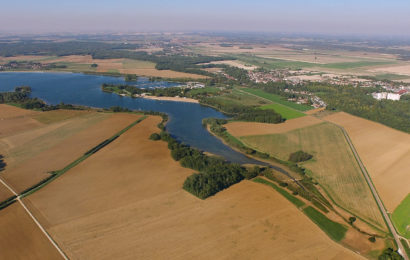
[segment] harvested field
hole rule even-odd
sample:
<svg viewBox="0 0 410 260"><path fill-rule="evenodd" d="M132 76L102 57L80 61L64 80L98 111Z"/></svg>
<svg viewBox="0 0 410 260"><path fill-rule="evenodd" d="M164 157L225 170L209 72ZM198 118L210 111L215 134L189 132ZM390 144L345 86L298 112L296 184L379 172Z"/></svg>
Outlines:
<svg viewBox="0 0 410 260"><path fill-rule="evenodd" d="M54 123L69 119L76 117L85 116L96 112L84 110L51 110L53 111L49 111L41 113L36 114L33 118L40 122L44 124L47 124Z"/></svg>
<svg viewBox="0 0 410 260"><path fill-rule="evenodd" d="M293 205L271 188L248 181L244 181L206 200L198 199L182 189L183 182L188 175L192 174L192 170L183 168L171 158L166 142L149 140L150 133L159 131L156 125L160 122L160 118L151 116L146 119L125 133L112 143L44 188L25 199L46 228L71 259L162 259L169 258L194 259L226 258L245 259L265 259L274 256L279 258L352 259L360 257L332 241Z"/></svg>
<svg viewBox="0 0 410 260"><path fill-rule="evenodd" d="M410 64L406 65L394 66L388 66L376 68L371 70L373 72L380 72L396 74L402 75L406 75L410 76Z"/></svg>
<svg viewBox="0 0 410 260"><path fill-rule="evenodd" d="M247 70L253 70L257 69L257 67L252 65L247 65L239 62L235 60L224 60L222 61L214 61L209 63L212 64L223 64Z"/></svg>
<svg viewBox="0 0 410 260"><path fill-rule="evenodd" d="M321 107L319 108L314 109L306 111L305 110L305 114L312 115L325 110L325 108L323 107Z"/></svg>
<svg viewBox="0 0 410 260"><path fill-rule="evenodd" d="M77 113L61 110L61 115L59 115L60 110L38 114L33 117L41 117L41 120L50 124L44 124L34 129L7 136L0 139L0 153L4 155L7 165L6 169L2 172L2 178L17 191L20 192L49 176L49 172L61 169L79 157L88 150L114 134L136 120L140 116L131 114L111 114L91 112ZM64 120L65 118L74 116L74 117Z"/></svg>
<svg viewBox="0 0 410 260"><path fill-rule="evenodd" d="M19 203L15 203L0 211L0 245L1 259L19 259L23 260L30 259L37 259L41 260L46 259L62 259L61 255L57 251L46 237L36 225Z"/></svg>
<svg viewBox="0 0 410 260"><path fill-rule="evenodd" d="M32 117L41 113L33 111L21 109L17 107L1 104L0 105L0 138L11 134L15 134L22 131L29 129L36 128L42 124L35 120Z"/></svg>
<svg viewBox="0 0 410 260"><path fill-rule="evenodd" d="M371 177L373 182L385 205L389 212L393 212L394 210L410 191L409 187L410 179L410 135L383 125L342 112L325 117L324 119L337 124L343 126L349 135L360 157Z"/></svg>
<svg viewBox="0 0 410 260"><path fill-rule="evenodd" d="M290 153L302 150L313 155L313 159L301 164L306 168L310 170L313 178L317 180L320 184L338 205L378 227L384 230L386 229L383 219L375 201L360 169L346 141L342 132L338 127L328 123L319 124L297 129L284 133L265 135L259 135L240 137L240 140L246 145L260 151L268 153L283 160L288 160Z"/></svg>
<svg viewBox="0 0 410 260"><path fill-rule="evenodd" d="M207 78L206 76L188 73L172 71L170 70L159 70L155 69L155 63L145 61L125 59L94 59L89 55L69 55L71 56L57 57L54 59L47 59L42 62L45 63L59 63L67 65L67 69L62 69L68 71L72 70L104 72L116 72L126 74L136 74L140 76L154 77L175 78ZM99 66L95 69L90 67L91 64L96 64Z"/></svg>
<svg viewBox="0 0 410 260"><path fill-rule="evenodd" d="M253 135L264 135L269 134L284 133L296 129L320 123L322 122L321 120L311 116L306 116L298 118L295 119L287 120L283 123L277 124L271 124L251 122L231 122L225 125L229 133L237 137Z"/></svg>
<svg viewBox="0 0 410 260"><path fill-rule="evenodd" d="M0 184L0 202L2 202L9 198L13 196L13 194L2 184ZM1 170L0 173L1 175Z"/></svg>

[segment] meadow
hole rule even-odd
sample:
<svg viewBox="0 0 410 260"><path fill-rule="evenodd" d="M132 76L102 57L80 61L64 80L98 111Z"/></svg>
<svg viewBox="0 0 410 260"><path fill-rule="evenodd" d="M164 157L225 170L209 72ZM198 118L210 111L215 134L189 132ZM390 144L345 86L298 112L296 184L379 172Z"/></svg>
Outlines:
<svg viewBox="0 0 410 260"><path fill-rule="evenodd" d="M409 193L406 197L399 205L394 211L392 214L392 219L396 228L397 228L398 232L408 239L410 239L410 195Z"/></svg>
<svg viewBox="0 0 410 260"><path fill-rule="evenodd" d="M264 110L269 109L273 110L278 113L284 118L287 120L302 117L306 115L302 113L293 109L289 109L289 108L285 106L280 104L275 103L273 104L266 105L259 107Z"/></svg>
<svg viewBox="0 0 410 260"><path fill-rule="evenodd" d="M273 94L264 92L264 91L257 89L244 88L240 90L244 91L263 98L271 101L275 103L280 104L286 107L302 112L307 111L312 109L312 107L311 106L303 105L292 102L286 100L282 97L278 95ZM300 114L303 115L303 113Z"/></svg>

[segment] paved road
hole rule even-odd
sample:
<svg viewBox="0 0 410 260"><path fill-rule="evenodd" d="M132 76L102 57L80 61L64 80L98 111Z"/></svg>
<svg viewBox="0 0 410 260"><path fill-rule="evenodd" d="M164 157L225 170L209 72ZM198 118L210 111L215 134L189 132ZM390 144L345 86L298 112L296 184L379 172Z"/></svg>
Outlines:
<svg viewBox="0 0 410 260"><path fill-rule="evenodd" d="M16 196L17 196L17 199L16 199L21 205L39 228L48 239L51 243L56 249L59 252L63 259L68 260L67 256L64 253L61 249L51 237L34 216L29 210L23 202L22 203L21 196L16 193L11 187L0 178L0 182Z"/></svg>
<svg viewBox="0 0 410 260"><path fill-rule="evenodd" d="M401 243L399 234L397 233L395 228L379 196L376 189L373 184L370 177L357 152L353 145L351 140L346 131L342 126L336 125L337 126L341 129L359 165L368 184L375 199L390 230L398 246L400 252L404 258L405 260L409 260L409 259L406 253L405 249Z"/></svg>

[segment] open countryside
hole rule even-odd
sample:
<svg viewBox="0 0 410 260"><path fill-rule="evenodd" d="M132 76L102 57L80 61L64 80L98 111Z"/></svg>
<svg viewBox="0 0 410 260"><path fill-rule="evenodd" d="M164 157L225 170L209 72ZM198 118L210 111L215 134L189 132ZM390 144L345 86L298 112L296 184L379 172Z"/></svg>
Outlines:
<svg viewBox="0 0 410 260"><path fill-rule="evenodd" d="M39 0L35 1L3 1L0 5L0 76L0 259L42 260L47 259L81 260L120 259L321 259L410 260L410 24L410 2L401 0L379 1L281 1L244 0L238 1L104 1L74 0L63 2Z"/></svg>

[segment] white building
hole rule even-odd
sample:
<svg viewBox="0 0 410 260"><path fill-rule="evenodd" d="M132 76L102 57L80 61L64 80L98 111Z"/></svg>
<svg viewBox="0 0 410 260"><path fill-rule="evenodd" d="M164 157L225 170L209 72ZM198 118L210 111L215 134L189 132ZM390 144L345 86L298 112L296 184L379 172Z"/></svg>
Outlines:
<svg viewBox="0 0 410 260"><path fill-rule="evenodd" d="M382 93L372 93L373 98L377 99L378 100L387 99L392 100L396 100L394 101L400 100L400 96L402 95L394 93L380 92Z"/></svg>

